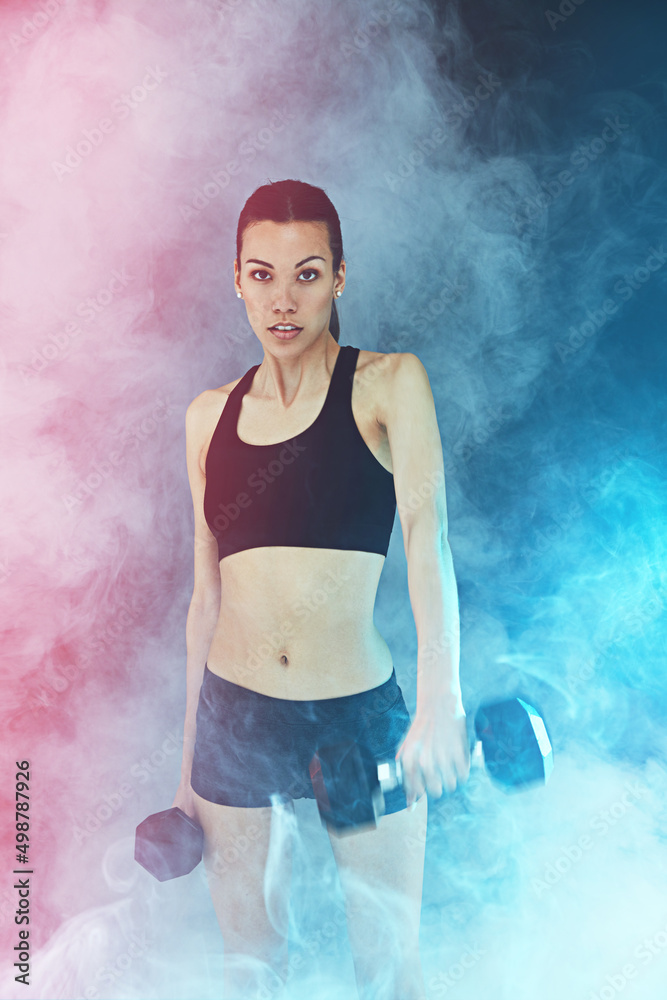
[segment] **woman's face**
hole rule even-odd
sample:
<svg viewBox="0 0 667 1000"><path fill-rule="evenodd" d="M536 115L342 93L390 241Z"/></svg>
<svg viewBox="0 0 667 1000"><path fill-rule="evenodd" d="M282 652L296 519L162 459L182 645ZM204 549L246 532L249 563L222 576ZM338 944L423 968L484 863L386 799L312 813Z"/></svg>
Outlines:
<svg viewBox="0 0 667 1000"><path fill-rule="evenodd" d="M242 293L251 327L265 349L271 353L300 353L327 330L334 293L344 287L345 265L344 260L337 275L333 274L327 227L323 222L299 222L279 223L263 221L248 227L243 235L240 262L234 261L235 288ZM276 325L298 327L296 331L275 329Z"/></svg>

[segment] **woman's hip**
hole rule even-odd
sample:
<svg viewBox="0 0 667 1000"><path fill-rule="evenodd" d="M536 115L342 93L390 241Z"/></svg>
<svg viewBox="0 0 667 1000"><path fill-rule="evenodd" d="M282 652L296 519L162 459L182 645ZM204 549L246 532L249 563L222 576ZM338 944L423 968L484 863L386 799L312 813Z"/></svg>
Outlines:
<svg viewBox="0 0 667 1000"><path fill-rule="evenodd" d="M322 699L296 700L276 698L245 688L215 674L205 666L197 713L197 734L191 785L202 797L228 805L268 805L273 791L297 797L314 797L307 768L318 747L350 740L365 744L379 762L393 757L412 722L393 668L391 676L379 685L355 694Z"/></svg>

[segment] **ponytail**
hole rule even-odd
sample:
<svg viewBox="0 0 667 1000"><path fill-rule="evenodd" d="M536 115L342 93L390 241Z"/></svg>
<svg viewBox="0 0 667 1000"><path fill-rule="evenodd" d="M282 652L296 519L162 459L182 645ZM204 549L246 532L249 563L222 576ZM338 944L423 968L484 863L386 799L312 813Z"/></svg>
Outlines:
<svg viewBox="0 0 667 1000"><path fill-rule="evenodd" d="M335 299L332 302L331 316L329 323L329 330L334 339L338 342L340 334L340 328L338 314Z"/></svg>

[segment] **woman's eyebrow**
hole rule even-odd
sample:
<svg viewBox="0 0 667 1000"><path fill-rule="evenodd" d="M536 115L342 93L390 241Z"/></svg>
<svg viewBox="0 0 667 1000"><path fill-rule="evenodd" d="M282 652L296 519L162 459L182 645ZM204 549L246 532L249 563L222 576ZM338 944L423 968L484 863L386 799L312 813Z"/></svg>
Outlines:
<svg viewBox="0 0 667 1000"><path fill-rule="evenodd" d="M316 255L312 255L306 258L294 265L295 269L300 267L307 262L311 260L316 259L325 260L320 256ZM264 261L257 259L248 259L245 263L255 263L265 267L273 269L273 265Z"/></svg>

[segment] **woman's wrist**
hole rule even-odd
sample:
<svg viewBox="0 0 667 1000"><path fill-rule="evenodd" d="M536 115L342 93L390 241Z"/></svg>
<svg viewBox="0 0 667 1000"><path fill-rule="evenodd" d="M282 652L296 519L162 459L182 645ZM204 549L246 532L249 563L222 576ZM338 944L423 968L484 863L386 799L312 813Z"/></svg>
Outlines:
<svg viewBox="0 0 667 1000"><path fill-rule="evenodd" d="M454 685L422 685L421 692L418 685L416 708L418 712L433 712L459 717L465 715L460 686Z"/></svg>

